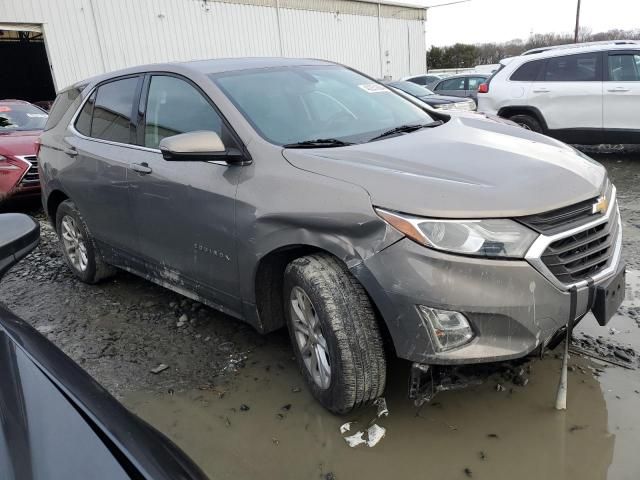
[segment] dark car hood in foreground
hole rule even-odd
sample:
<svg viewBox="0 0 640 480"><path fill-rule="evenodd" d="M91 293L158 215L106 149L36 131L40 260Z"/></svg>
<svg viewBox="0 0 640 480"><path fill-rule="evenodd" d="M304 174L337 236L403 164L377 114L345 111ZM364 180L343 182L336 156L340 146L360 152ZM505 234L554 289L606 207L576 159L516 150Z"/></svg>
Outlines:
<svg viewBox="0 0 640 480"><path fill-rule="evenodd" d="M419 97L419 99L430 105L435 105L453 103L463 102L467 102L469 99L461 97L448 96L435 94L433 95L428 95Z"/></svg>
<svg viewBox="0 0 640 480"><path fill-rule="evenodd" d="M373 205L397 211L423 216L450 218L514 217L544 212L598 196L606 175L605 168L564 144L545 136L517 127L495 122L483 115L452 115L445 125L379 141L345 147L307 150L297 149L284 149L284 157L296 167L359 185L369 192Z"/></svg>
<svg viewBox="0 0 640 480"><path fill-rule="evenodd" d="M99 479L119 480L125 478L164 479L206 479L205 475L168 439L129 412L69 358L30 326L0 306L0 480Z"/></svg>

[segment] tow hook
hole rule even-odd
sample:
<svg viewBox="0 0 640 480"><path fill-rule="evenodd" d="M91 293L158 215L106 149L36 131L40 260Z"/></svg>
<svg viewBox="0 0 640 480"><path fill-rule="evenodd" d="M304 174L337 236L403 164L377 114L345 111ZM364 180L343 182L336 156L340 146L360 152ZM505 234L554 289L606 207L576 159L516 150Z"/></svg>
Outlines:
<svg viewBox="0 0 640 480"><path fill-rule="evenodd" d="M420 407L426 402L430 402L439 392L464 389L470 386L480 385L483 381L475 376L468 376L461 373L457 367L450 367L436 366L417 363L413 363L411 368L408 393L409 399L414 401L415 406Z"/></svg>

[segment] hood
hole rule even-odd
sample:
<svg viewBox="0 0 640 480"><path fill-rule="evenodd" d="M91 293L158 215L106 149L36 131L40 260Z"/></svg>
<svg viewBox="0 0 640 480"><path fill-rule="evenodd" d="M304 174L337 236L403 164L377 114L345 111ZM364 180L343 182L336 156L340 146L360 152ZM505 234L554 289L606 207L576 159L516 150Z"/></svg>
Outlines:
<svg viewBox="0 0 640 480"><path fill-rule="evenodd" d="M435 94L434 95L430 95L419 97L421 100L430 105L436 105L454 103L461 102L465 102L469 100L467 98L461 97L448 96Z"/></svg>
<svg viewBox="0 0 640 480"><path fill-rule="evenodd" d="M489 118L476 114L464 116L454 116L444 125L378 141L346 147L308 150L296 149L285 149L283 155L295 167L362 186L370 195L373 205L396 211L422 216L449 218L489 218L514 217L540 213L576 203L599 195L606 176L604 167L568 146L550 138L524 129L493 121Z"/></svg>
<svg viewBox="0 0 640 480"><path fill-rule="evenodd" d="M22 156L27 155L36 155L36 142L39 136L42 132L40 129L35 131L26 131L0 132L0 154L13 156L18 155Z"/></svg>

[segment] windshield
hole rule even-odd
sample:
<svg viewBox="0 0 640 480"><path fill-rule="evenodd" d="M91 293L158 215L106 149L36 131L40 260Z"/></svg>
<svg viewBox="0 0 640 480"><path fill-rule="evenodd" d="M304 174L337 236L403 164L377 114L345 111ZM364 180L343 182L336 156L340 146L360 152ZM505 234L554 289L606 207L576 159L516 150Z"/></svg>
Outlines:
<svg viewBox="0 0 640 480"><path fill-rule="evenodd" d="M387 88L355 72L340 66L298 66L292 67L248 70L215 74L210 76L263 138L276 145L284 145L319 139L335 139L351 143L360 143L368 141L386 131L402 125L427 123L433 120L426 112Z"/></svg>
<svg viewBox="0 0 640 480"><path fill-rule="evenodd" d="M11 131L42 130L46 122L48 115L42 110L30 104L0 104L0 132Z"/></svg>
<svg viewBox="0 0 640 480"><path fill-rule="evenodd" d="M412 82L404 81L399 82L395 82L388 84L391 86L401 90L411 95L421 97L429 95L433 95L434 93L428 89L422 86L416 84Z"/></svg>

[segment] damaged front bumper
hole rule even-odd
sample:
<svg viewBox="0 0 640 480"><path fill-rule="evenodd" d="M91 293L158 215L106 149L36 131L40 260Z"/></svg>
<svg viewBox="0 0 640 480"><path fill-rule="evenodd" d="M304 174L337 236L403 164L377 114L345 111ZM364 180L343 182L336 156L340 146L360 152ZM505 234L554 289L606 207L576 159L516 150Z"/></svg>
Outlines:
<svg viewBox="0 0 640 480"><path fill-rule="evenodd" d="M557 332L566 326L570 315L571 294L568 289L559 288L526 260L503 260L474 258L448 254L423 247L405 238L351 269L367 289L384 319L394 345L397 356L423 365L456 365L502 361L523 357L548 343ZM441 352L434 344L429 330L419 312L420 305L462 313L470 323L474 336L466 345ZM585 284L576 287L575 318L582 318L593 306L593 291L589 295L589 287ZM596 288L610 279L613 274L596 281L592 288ZM614 272L620 269L618 253L614 259Z"/></svg>

